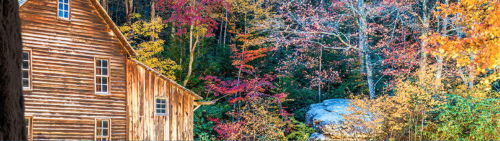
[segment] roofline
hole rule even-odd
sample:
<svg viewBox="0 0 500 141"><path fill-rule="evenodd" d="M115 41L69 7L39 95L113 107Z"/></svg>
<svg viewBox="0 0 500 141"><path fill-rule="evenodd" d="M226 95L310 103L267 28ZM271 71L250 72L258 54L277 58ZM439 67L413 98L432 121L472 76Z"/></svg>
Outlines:
<svg viewBox="0 0 500 141"><path fill-rule="evenodd" d="M129 55L132 57L138 56L136 52L131 46L127 40L121 32L116 25L111 19L107 13L104 9L97 1L98 0L89 0L94 7L98 12L99 15L103 18L106 23L117 37L118 37L118 39L124 47ZM29 1L30 0L26 0L25 2L20 4L19 7L23 6L23 5Z"/></svg>
<svg viewBox="0 0 500 141"><path fill-rule="evenodd" d="M131 46L127 40L121 32L116 25L111 19L107 13L104 9L97 1L98 0L89 0L96 9L100 15L108 25L113 32L118 38L119 40L125 48L128 54L132 57L138 56L137 55L137 54L133 48Z"/></svg>
<svg viewBox="0 0 500 141"><path fill-rule="evenodd" d="M147 70L151 71L155 73L162 78L163 78L174 84L178 86L184 90L189 92L189 93L195 97L194 101L195 100L200 100L204 98L202 97L188 89L172 80L158 72L153 69L152 69L144 64L134 59L130 58L128 59L146 68L146 70Z"/></svg>
<svg viewBox="0 0 500 141"><path fill-rule="evenodd" d="M30 0L27 0L25 1L19 5L19 8L29 1Z"/></svg>

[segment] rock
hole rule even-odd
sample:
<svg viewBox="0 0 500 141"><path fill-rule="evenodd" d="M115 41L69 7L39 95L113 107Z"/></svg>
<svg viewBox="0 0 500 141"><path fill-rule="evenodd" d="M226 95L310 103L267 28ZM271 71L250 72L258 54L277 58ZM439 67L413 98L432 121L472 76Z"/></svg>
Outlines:
<svg viewBox="0 0 500 141"><path fill-rule="evenodd" d="M329 140L351 138L355 138L354 134L359 135L361 133L348 133L346 132L349 127L345 127L343 124L344 118L343 114L347 115L347 114L351 113L347 110L350 103L349 99L330 99L323 101L323 103L312 104L309 110L306 114L306 125L311 126L319 132L317 132L312 134L309 140Z"/></svg>

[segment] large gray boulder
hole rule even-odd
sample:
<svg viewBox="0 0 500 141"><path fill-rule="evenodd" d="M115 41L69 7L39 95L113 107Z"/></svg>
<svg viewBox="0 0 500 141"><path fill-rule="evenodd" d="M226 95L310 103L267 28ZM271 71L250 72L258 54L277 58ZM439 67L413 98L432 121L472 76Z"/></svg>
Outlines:
<svg viewBox="0 0 500 141"><path fill-rule="evenodd" d="M349 99L330 99L323 101L323 103L312 104L309 111L306 114L306 125L311 126L319 132L311 134L310 140L324 140L347 139L355 139L363 134L360 133L354 133L347 129L351 129L354 127L347 127L344 123L344 115L351 113L347 110L350 103Z"/></svg>

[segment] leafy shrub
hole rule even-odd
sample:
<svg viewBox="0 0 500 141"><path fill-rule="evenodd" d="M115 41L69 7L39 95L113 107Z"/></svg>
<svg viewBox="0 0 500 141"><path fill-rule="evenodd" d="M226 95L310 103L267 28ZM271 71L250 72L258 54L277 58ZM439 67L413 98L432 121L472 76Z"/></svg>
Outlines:
<svg viewBox="0 0 500 141"><path fill-rule="evenodd" d="M500 140L500 125L499 121L500 115L500 100L495 98L477 98L472 96L464 97L454 94L449 94L447 103L437 108L441 109L435 122L437 123L435 131L429 133L433 139L440 140Z"/></svg>

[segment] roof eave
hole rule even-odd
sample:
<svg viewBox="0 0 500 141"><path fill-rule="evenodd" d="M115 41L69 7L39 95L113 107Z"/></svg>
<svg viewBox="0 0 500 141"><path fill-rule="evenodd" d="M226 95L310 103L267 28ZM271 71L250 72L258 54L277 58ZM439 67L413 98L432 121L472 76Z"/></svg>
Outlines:
<svg viewBox="0 0 500 141"><path fill-rule="evenodd" d="M89 0L96 9L100 15L108 25L113 32L118 38L119 40L125 48L128 54L132 57L138 56L137 55L137 54L133 48L131 46L124 36L113 21L111 19L107 13L104 9L97 1L98 0Z"/></svg>

